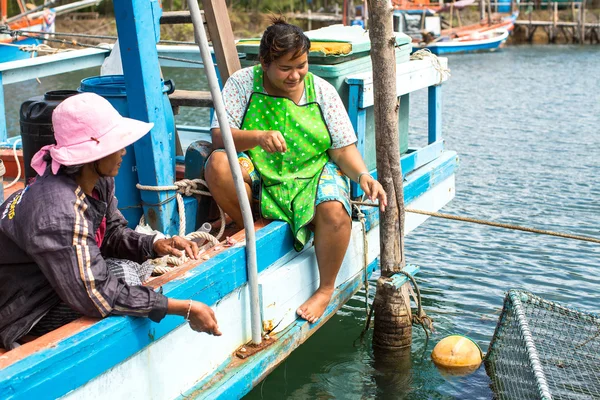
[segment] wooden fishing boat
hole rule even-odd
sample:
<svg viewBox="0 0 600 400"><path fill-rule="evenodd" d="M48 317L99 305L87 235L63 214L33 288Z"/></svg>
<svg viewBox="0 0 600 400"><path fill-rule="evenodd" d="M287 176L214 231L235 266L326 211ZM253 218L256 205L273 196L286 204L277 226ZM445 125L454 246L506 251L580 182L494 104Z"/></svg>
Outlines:
<svg viewBox="0 0 600 400"><path fill-rule="evenodd" d="M514 27L514 23L518 17L518 11L491 23L484 19L480 23L445 29L441 30L441 24L439 15L425 13L419 14L410 13L400 10L394 10L394 26L396 31L407 33L412 37L415 50L425 48L437 55L460 53L495 51L503 46Z"/></svg>
<svg viewBox="0 0 600 400"><path fill-rule="evenodd" d="M362 207L360 216L352 222L351 242L336 282L336 291L323 317L313 324L297 318L295 311L318 287L318 275L314 248L310 242L301 252L294 251L291 231L284 222L255 223L256 243L242 231L232 235L233 239L206 250L202 260L189 262L151 280L149 286L162 289L168 297L193 299L213 306L224 336L214 337L193 332L181 318L168 316L158 324L146 319L116 316L98 320L83 318L0 355L0 392L5 399L55 398L97 398L100 393L110 393L111 398L238 398L244 395L326 322L355 293L378 266L379 246L379 214L375 207ZM411 207L431 211L439 210L454 197L457 153L446 149L442 135L441 84L448 79L446 59L409 60L402 57L396 67L397 94L400 99L399 124L401 140L405 203ZM130 111L142 115L146 107L163 107L159 89L152 91L160 77L159 65L210 70L212 57L205 57L203 66L196 47L156 46L158 2L122 0L115 7L120 45L129 51L121 53L125 77L136 82L127 93ZM177 132L191 142L174 175L174 149L161 153L168 136L167 129L156 128L136 145L136 177L145 185L172 184L173 180L196 173L201 164L203 140L209 139L207 128L180 126ZM342 69L345 75L335 77L358 137L358 147L375 177L373 114L373 82L371 69L355 71ZM88 49L0 64L0 76L4 85L101 65L109 54L109 49ZM205 1L204 10L221 78L230 74L230 60L239 57L236 49L226 41L231 33L225 1ZM428 127L424 133L426 145L416 146L408 142L410 94L421 89L428 89ZM159 210L155 219L158 228L170 234L178 231L175 200L165 203L160 209L147 204L157 203L159 193L144 193L144 212ZM169 96L173 107L214 105L207 92L174 92ZM9 169L4 182L11 182L11 159L16 137L8 139L5 111L0 109L0 141L4 149L2 156ZM195 197L188 197L184 211L188 221L196 221L195 214L201 211ZM426 216L408 213L404 232L409 233L426 220ZM246 249L256 246L257 271L248 270ZM248 344L253 337L256 314L263 343L256 348ZM137 188L118 186L117 197L131 195ZM394 285L404 285L407 277L400 275L394 278ZM353 184L352 198L360 198L360 188ZM409 265L405 270L414 275L420 268ZM337 55L336 65L344 65L343 55ZM252 272L258 274L256 285L251 281ZM167 54L176 57L158 58Z"/></svg>
<svg viewBox="0 0 600 400"><path fill-rule="evenodd" d="M6 26L12 31L24 30L30 32L40 32L51 33L53 26L53 21L56 16L68 13L83 8L99 4L102 0L82 0L60 6L50 9L51 5L44 5L28 10L24 7L22 2L18 2L21 10L20 14L10 17L7 16L7 1L3 0L0 6L0 14L2 21L6 21ZM20 35L14 36L4 33L0 33L0 63L28 58L35 56L35 46L39 45L42 41L37 37L31 37L27 35Z"/></svg>
<svg viewBox="0 0 600 400"><path fill-rule="evenodd" d="M425 48L430 50L433 54L440 55L458 53L466 53L494 51L502 47L508 38L509 34L508 30L504 29L495 29L493 30L487 30L482 32L478 31L465 32L462 36L452 38L445 36L429 43L424 44L419 48Z"/></svg>

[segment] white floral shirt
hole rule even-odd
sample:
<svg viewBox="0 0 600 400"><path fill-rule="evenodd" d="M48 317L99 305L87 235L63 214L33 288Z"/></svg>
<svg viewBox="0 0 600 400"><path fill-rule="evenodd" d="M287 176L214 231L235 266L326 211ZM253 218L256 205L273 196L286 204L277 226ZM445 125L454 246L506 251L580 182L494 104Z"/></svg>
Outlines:
<svg viewBox="0 0 600 400"><path fill-rule="evenodd" d="M345 108L335 88L322 78L314 76L314 84L316 99L322 110L325 122L331 134L332 144L331 148L335 149L347 146L356 142L357 138ZM253 66L236 71L227 81L223 89L222 94L225 105L230 126L237 129L241 127L246 107L253 92ZM218 128L219 124L215 114L210 128ZM306 93L304 93L299 103L301 105L306 104Z"/></svg>

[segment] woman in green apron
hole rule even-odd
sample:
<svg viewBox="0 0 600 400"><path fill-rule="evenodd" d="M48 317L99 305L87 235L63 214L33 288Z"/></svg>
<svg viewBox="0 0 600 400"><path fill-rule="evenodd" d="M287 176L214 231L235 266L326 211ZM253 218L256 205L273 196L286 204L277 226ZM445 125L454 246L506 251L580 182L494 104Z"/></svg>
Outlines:
<svg viewBox="0 0 600 400"><path fill-rule="evenodd" d="M313 323L323 315L335 288L335 280L348 246L351 233L351 213L348 177L356 182L372 200L378 199L383 212L388 201L380 184L370 176L355 143L357 139L345 108L335 88L322 79L308 72L308 56L310 41L298 27L278 19L264 32L260 45L260 64L236 72L228 79L223 90L223 96L249 199L258 201L262 218L287 221L294 234L296 251L300 251L310 237L310 230L314 231L314 243L320 277L320 287L297 311L298 315ZM215 200L239 227L243 227L243 221L221 135L216 117L213 121L212 139L215 150L207 162L205 177Z"/></svg>

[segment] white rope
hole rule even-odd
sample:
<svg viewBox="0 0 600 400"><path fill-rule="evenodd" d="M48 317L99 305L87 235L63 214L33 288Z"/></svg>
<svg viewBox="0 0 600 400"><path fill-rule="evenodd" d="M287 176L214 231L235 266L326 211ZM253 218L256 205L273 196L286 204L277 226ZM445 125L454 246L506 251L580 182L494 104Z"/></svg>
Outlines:
<svg viewBox="0 0 600 400"><path fill-rule="evenodd" d="M7 189L15 185L19 180L21 176L21 168L20 163L18 158L18 154L16 149L18 144L21 142L21 139L18 139L14 142L13 147L13 155L15 159L15 162L17 166L17 175L15 179L10 183L6 185L4 185L4 189Z"/></svg>
<svg viewBox="0 0 600 400"><path fill-rule="evenodd" d="M428 58L431 59L432 65L436 71L438 71L440 75L440 80L438 84L443 83L444 77L448 78L451 76L449 68L443 66L440 61L439 58L428 49L424 47L424 49L419 50L414 53L410 56L410 60L424 60Z"/></svg>
<svg viewBox="0 0 600 400"><path fill-rule="evenodd" d="M177 191L176 198L178 206L179 220L179 236L189 240L199 239L207 242L213 247L219 245L219 240L224 234L226 222L225 215L221 207L217 205L219 209L221 226L219 231L215 237L208 232L196 231L186 235L185 231L186 223L185 208L182 195L188 196L197 195L202 195L212 197L211 193L204 190L200 190L200 186L208 187L206 182L201 179L184 179L177 181L172 185L154 186L137 184L136 186L139 190L154 191ZM184 255L180 257L169 256L161 258L165 263L177 266L184 264L190 260ZM154 274L161 275L168 271L163 264L154 268ZM145 219L143 215L140 221L140 225L145 225Z"/></svg>

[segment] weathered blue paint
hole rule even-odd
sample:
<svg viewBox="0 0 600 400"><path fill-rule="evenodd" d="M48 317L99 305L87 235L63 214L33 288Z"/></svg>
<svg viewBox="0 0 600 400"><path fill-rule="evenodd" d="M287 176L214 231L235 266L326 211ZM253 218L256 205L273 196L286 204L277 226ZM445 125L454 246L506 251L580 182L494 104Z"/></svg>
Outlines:
<svg viewBox="0 0 600 400"><path fill-rule="evenodd" d="M358 85L349 85L348 114L354 130L357 135L357 147L362 157L365 158L365 144L366 134L365 130L366 116L366 110L359 107L359 99L362 86Z"/></svg>
<svg viewBox="0 0 600 400"><path fill-rule="evenodd" d="M158 23L161 13L160 5L157 0L148 1L122 1L114 2L115 15L121 52L121 56L126 83L129 112L131 118L155 123L150 135L145 136L134 144L138 176L140 184L156 186L172 185L174 180L175 153L171 143L174 132L170 132L164 116L161 78L156 45L159 35L159 27ZM168 234L176 234L178 223L177 207L173 192L142 191L141 196L144 206L144 216L153 228ZM130 188L133 197L138 189Z"/></svg>
<svg viewBox="0 0 600 400"><path fill-rule="evenodd" d="M444 142L440 140L424 147L416 149L414 148L409 148L408 152L401 157L401 167L403 176L406 176L417 169L441 156L444 151ZM352 190L352 196L355 197L361 196L362 192L358 186L353 183ZM377 180L377 174L376 169L369 171L373 177Z"/></svg>
<svg viewBox="0 0 600 400"><path fill-rule="evenodd" d="M444 151L444 141L440 140L422 148L409 148L406 154L401 157L401 165L403 176L406 176L424 165L438 158Z"/></svg>
<svg viewBox="0 0 600 400"><path fill-rule="evenodd" d="M366 140L366 109L359 107L362 88L362 85L357 85L353 84L349 86L348 113L349 117L357 137L357 141L356 146L363 159L365 158ZM352 197L359 197L363 192L357 183L352 181L351 184L351 193Z"/></svg>
<svg viewBox="0 0 600 400"><path fill-rule="evenodd" d="M412 201L424 194L429 190L455 173L458 166L458 157L455 151L445 151L439 158L431 162L427 167L428 171L422 174L419 173L406 175L404 179L404 197L405 205L409 206ZM363 213L365 214L367 230L371 229L379 224L379 212L378 208L372 207L363 207ZM377 180L377 173L375 170L370 173Z"/></svg>
<svg viewBox="0 0 600 400"><path fill-rule="evenodd" d="M52 55L31 59L4 63L0 64L0 71L3 75L3 84L5 85L48 76L94 67L100 66L110 51L102 49L87 49L77 51L60 53Z"/></svg>
<svg viewBox="0 0 600 400"><path fill-rule="evenodd" d="M196 217L198 209L198 202L195 196L184 196L183 198L184 202L184 206L186 218L186 223L185 230L186 234L196 231L198 228L196 225Z"/></svg>
<svg viewBox="0 0 600 400"><path fill-rule="evenodd" d="M182 324L181 318L168 316L159 325L143 318L123 317L110 317L98 322L91 327L57 343L54 347L42 350L0 371L0 391L6 399L21 399L58 397L80 386L141 350L154 340L158 340ZM190 298L211 305L247 282L244 247L233 247L191 270L185 280L176 280L165 284L163 288L166 296L176 298ZM262 271L293 250L292 233L284 222L273 222L257 232L258 271ZM443 156L429 165L428 172L407 177L405 184L405 197L407 204L453 172L456 165L456 152L445 152ZM368 229L378 224L378 211L366 209ZM147 334L153 330L152 338Z"/></svg>
<svg viewBox="0 0 600 400"><path fill-rule="evenodd" d="M391 284L397 289L399 289L408 282L408 278L402 274L395 274L390 277ZM420 270L420 266L409 264L403 270L414 277Z"/></svg>
<svg viewBox="0 0 600 400"><path fill-rule="evenodd" d="M334 315L337 311L362 285L365 277L361 274L357 274L354 278L337 288L328 307L325 312L323 317L313 324L299 318L283 331L275 335L276 342L264 350L249 358L241 364L237 361L235 368L229 365L219 368L210 376L203 380L178 399L202 398L207 399L222 399L239 398L246 394L263 379L294 350L304 342L330 318ZM368 266L367 270L369 277L377 267L379 260L375 260ZM216 376L220 378L212 384L210 383Z"/></svg>
<svg viewBox="0 0 600 400"><path fill-rule="evenodd" d="M442 139L442 85L436 85L428 87L428 143L430 144Z"/></svg>
<svg viewBox="0 0 600 400"><path fill-rule="evenodd" d="M30 52L20 50L19 46L37 45L41 42L37 39L33 38L26 38L10 43L14 46L0 46L0 63L10 62L13 61L26 59L30 59L32 56ZM34 52L34 57L38 53Z"/></svg>

